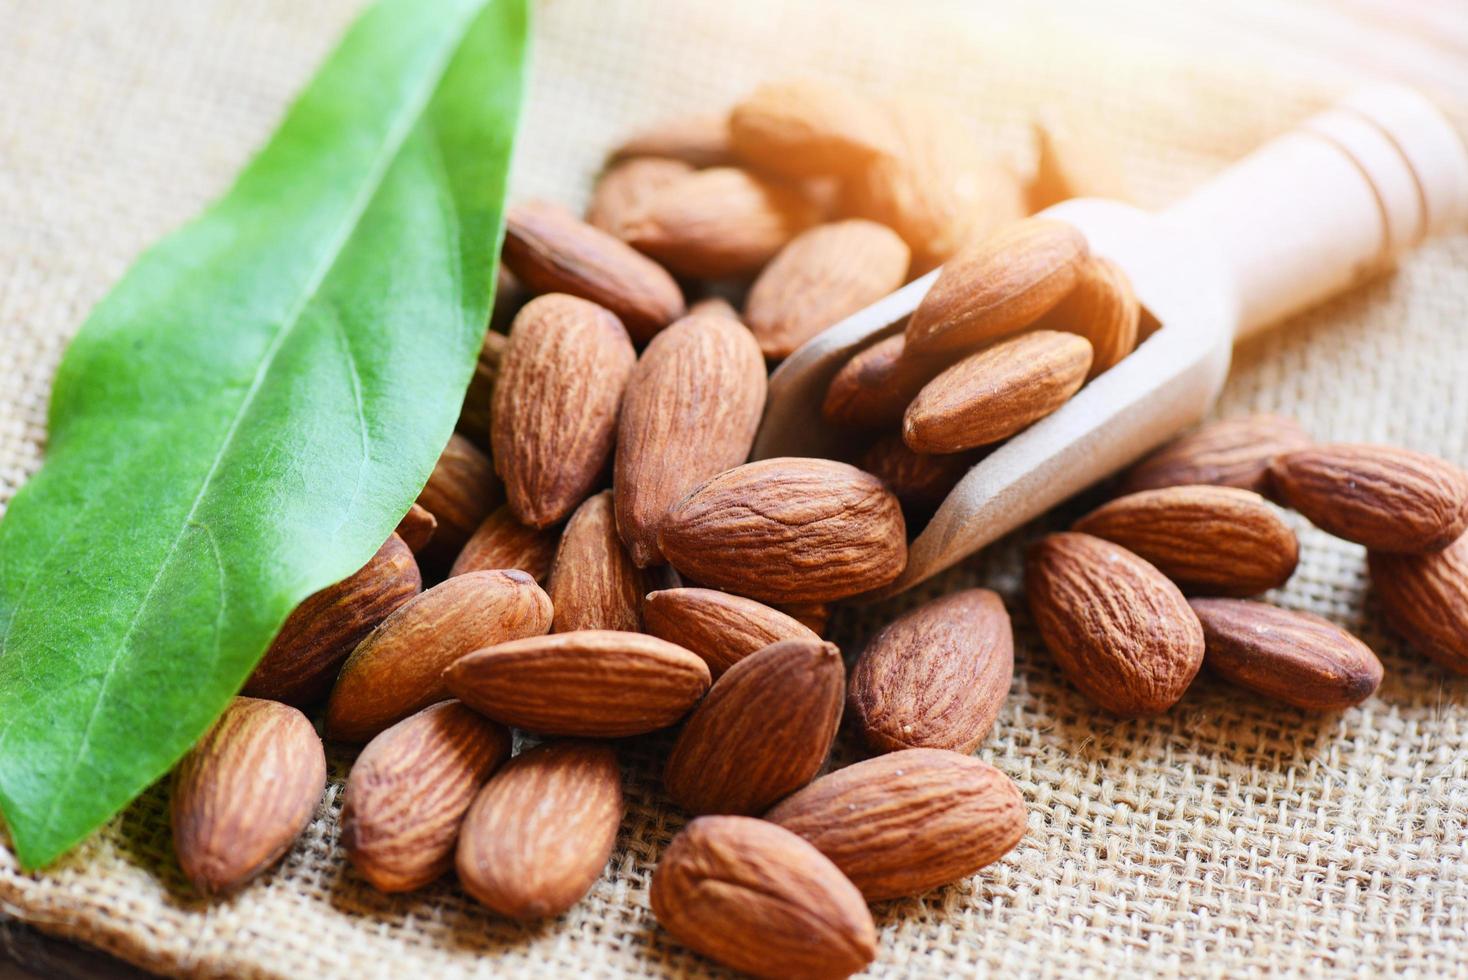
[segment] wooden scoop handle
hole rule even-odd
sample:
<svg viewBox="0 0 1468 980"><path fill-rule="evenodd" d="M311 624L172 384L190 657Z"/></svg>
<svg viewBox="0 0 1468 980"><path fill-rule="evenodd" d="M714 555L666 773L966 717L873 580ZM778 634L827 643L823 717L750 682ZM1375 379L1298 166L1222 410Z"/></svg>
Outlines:
<svg viewBox="0 0 1468 980"><path fill-rule="evenodd" d="M1455 129L1425 97L1404 86L1384 85L1362 90L1268 143L1166 211L1161 217L1195 240L1214 243L1231 278L1238 307L1237 337L1247 336L1350 287L1390 263L1395 256L1435 233L1459 229L1468 221L1468 152Z"/></svg>

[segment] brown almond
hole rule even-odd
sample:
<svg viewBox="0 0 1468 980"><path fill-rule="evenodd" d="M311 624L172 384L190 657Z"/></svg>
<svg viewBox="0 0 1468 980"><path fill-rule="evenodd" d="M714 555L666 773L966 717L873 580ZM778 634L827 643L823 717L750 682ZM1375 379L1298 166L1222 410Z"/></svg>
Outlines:
<svg viewBox="0 0 1468 980"><path fill-rule="evenodd" d="M698 581L767 602L829 601L882 587L900 576L907 559L905 527L899 503L878 479L846 464L823 459L777 458L746 464L711 478L690 492L670 513L659 534L660 547L672 565Z"/></svg>
<svg viewBox="0 0 1468 980"><path fill-rule="evenodd" d="M637 632L640 628L640 606L646 589L643 574L631 560L617 534L612 491L608 490L587 499L574 513L563 531L547 591L554 609L552 632L598 629Z"/></svg>
<svg viewBox="0 0 1468 980"><path fill-rule="evenodd" d="M651 907L659 923L678 941L724 965L768 980L837 980L862 970L876 955L875 925L858 889L827 858L799 836L766 821L736 816L709 816L692 820L665 851L653 877L650 894Z"/></svg>
<svg viewBox="0 0 1468 980"><path fill-rule="evenodd" d="M1282 501L1331 534L1382 552L1415 553L1442 550L1468 530L1468 472L1438 457L1390 446L1338 443L1297 449L1277 456L1270 466L1272 483Z"/></svg>
<svg viewBox="0 0 1468 980"><path fill-rule="evenodd" d="M1276 415L1261 414L1228 419L1211 423L1160 448L1137 464L1122 477L1120 491L1127 493L1173 486L1206 484L1236 487L1272 496L1269 480L1269 465L1276 455L1310 445L1311 439L1296 420Z"/></svg>
<svg viewBox="0 0 1468 980"><path fill-rule="evenodd" d="M311 595L290 615L243 688L243 694L299 705L315 703L327 694L339 668L355 648L383 619L422 590L420 571L407 545L394 533L361 570L338 583Z"/></svg>
<svg viewBox="0 0 1468 980"><path fill-rule="evenodd" d="M562 522L598 485L612 455L619 407L637 355L616 316L594 304L568 295L550 294L531 301L516 318L493 397L494 464L505 484L508 501L516 519L532 527L543 528Z"/></svg>
<svg viewBox="0 0 1468 980"><path fill-rule="evenodd" d="M728 121L732 147L745 163L757 169L793 177L848 174L895 148L896 136L890 118L880 103L842 86L814 80L805 79L764 84L735 106Z"/></svg>
<svg viewBox="0 0 1468 980"><path fill-rule="evenodd" d="M456 866L459 881L470 895L494 912L514 919L529 920L562 914L585 896L607 865L624 813L620 771L612 747L588 742L563 741L543 744L521 752L482 788L464 820L457 851Z"/></svg>
<svg viewBox="0 0 1468 980"><path fill-rule="evenodd" d="M1100 707L1124 717L1160 714L1181 698L1202 664L1204 645L1201 625L1177 587L1153 566L1120 546L1090 535L1071 532L1048 535L1029 550L1024 581L1030 610L1047 648L1071 682Z"/></svg>
<svg viewBox="0 0 1468 980"><path fill-rule="evenodd" d="M1132 197L1114 143L1100 129L1077 118L1051 115L1033 125L1037 154L1037 170L1027 192L1029 211L1037 212L1065 200L1081 197L1096 197L1119 201L1130 201Z"/></svg>
<svg viewBox="0 0 1468 980"><path fill-rule="evenodd" d="M538 529L525 526L517 520L508 505L503 505L484 519L460 552L450 572L452 577L475 571L514 569L523 570L539 583L548 582L561 534L557 529Z"/></svg>
<svg viewBox="0 0 1468 980"><path fill-rule="evenodd" d="M815 226L794 238L763 270L751 288L743 316L767 360L782 360L811 338L898 288L905 280L910 257L908 246L890 229L865 219L852 219Z"/></svg>
<svg viewBox="0 0 1468 980"><path fill-rule="evenodd" d="M928 454L913 452L899 435L893 434L878 439L860 458L860 468L880 479L894 494L902 505L906 519L911 524L915 518L931 514L981 457L981 453Z"/></svg>
<svg viewBox="0 0 1468 980"><path fill-rule="evenodd" d="M486 333L476 365L463 401L457 426L457 430L481 449L487 451L491 448L491 411L493 392L504 350L508 342L505 334L491 330ZM511 319L506 321L506 330Z"/></svg>
<svg viewBox="0 0 1468 980"><path fill-rule="evenodd" d="M411 891L435 881L451 867L463 817L485 780L509 757L513 741L509 731L456 701L445 701L430 706L377 734L354 761L347 781L341 820L341 843L350 862L376 890L389 893Z"/></svg>
<svg viewBox="0 0 1468 980"><path fill-rule="evenodd" d="M616 149L612 155L612 161L636 157L657 157L678 160L697 168L714 167L732 163L735 158L730 144L728 118L726 114L705 114L668 120L635 134Z"/></svg>
<svg viewBox="0 0 1468 980"><path fill-rule="evenodd" d="M692 651L706 661L715 680L740 660L776 642L787 639L819 639L816 633L788 615L750 599L704 588L675 588L648 593L643 606L643 614L647 632Z"/></svg>
<svg viewBox="0 0 1468 980"><path fill-rule="evenodd" d="M421 505L414 502L399 523L395 532L412 553L417 554L431 541L438 523L434 515Z"/></svg>
<svg viewBox="0 0 1468 980"><path fill-rule="evenodd" d="M1187 592L1227 596L1249 596L1283 585L1293 573L1298 560L1298 538L1274 507L1256 493L1232 487L1184 486L1139 492L1112 500L1074 523L1074 530L1104 538L1122 546L1149 562Z"/></svg>
<svg viewBox="0 0 1468 980"><path fill-rule="evenodd" d="M347 742L365 742L384 729L424 707L449 696L442 679L444 669L470 651L509 640L544 634L550 625L552 612L549 598L524 571L477 571L447 579L400 607L361 642L344 665L328 702L325 720L328 737Z"/></svg>
<svg viewBox="0 0 1468 980"><path fill-rule="evenodd" d="M606 169L598 179L587 212L587 220L591 225L620 238L625 226L657 191L694 170L689 164L676 159L653 157L640 157L617 162Z"/></svg>
<svg viewBox="0 0 1468 980"><path fill-rule="evenodd" d="M736 662L724 672L686 722L670 754L663 779L670 796L690 813L759 813L813 778L827 758L840 719L846 675L839 651L834 645L813 639L782 640Z"/></svg>
<svg viewBox="0 0 1468 980"><path fill-rule="evenodd" d="M868 347L851 358L831 379L822 407L822 415L830 424L853 428L885 429L898 427L908 405L928 382L959 359L962 354L917 357L906 354L904 336L897 334Z"/></svg>
<svg viewBox="0 0 1468 980"><path fill-rule="evenodd" d="M926 354L976 347L1008 336L1030 325L1058 304L1074 288L1082 260L1089 254L1086 240L1074 227L1054 219L1028 218L1011 224L963 248L945 264L933 286L912 315L905 331L908 354Z"/></svg>
<svg viewBox="0 0 1468 980"><path fill-rule="evenodd" d="M1082 336L1054 331L1034 331L999 343L963 359L925 385L904 413L902 436L909 448L922 453L955 453L999 442L1059 409L1085 382L1091 361L1091 346Z"/></svg>
<svg viewBox="0 0 1468 980"><path fill-rule="evenodd" d="M174 774L170 811L175 850L184 874L196 889L211 896L239 887L280 859L310 822L325 787L326 773L323 745L308 719L298 709L270 700L236 697L199 743L181 761Z"/></svg>
<svg viewBox="0 0 1468 980"><path fill-rule="evenodd" d="M664 560L656 537L671 508L699 483L747 460L764 408L767 381L763 360L750 332L735 320L705 312L687 316L651 342L632 373L620 418L614 472L618 528L636 566L661 565Z"/></svg>
<svg viewBox="0 0 1468 980"><path fill-rule="evenodd" d="M492 719L539 734L610 738L640 734L665 728L680 720L709 688L710 674L703 661L688 650L651 636L627 632L588 630L525 639L480 649L457 660L444 675L449 692Z"/></svg>
<svg viewBox="0 0 1468 980"><path fill-rule="evenodd" d="M913 895L962 879L1005 856L1023 837L1028 823L1024 799L1011 779L992 765L958 752L916 747L863 761L823 776L777 805L765 818L806 839L837 866L870 902Z"/></svg>
<svg viewBox="0 0 1468 980"><path fill-rule="evenodd" d="M1449 670L1468 676L1468 533L1444 550L1415 555L1368 552L1368 564L1372 585L1391 625L1412 643Z"/></svg>
<svg viewBox="0 0 1468 980"><path fill-rule="evenodd" d="M1318 711L1336 711L1359 703L1374 694L1383 677L1383 667L1374 653L1357 638L1330 621L1309 613L1282 609L1266 603L1245 599L1193 599L1190 603L1204 630L1206 665L1216 673L1239 686L1296 707Z"/></svg>
<svg viewBox="0 0 1468 980"><path fill-rule="evenodd" d="M420 554L425 565L438 566L448 565L483 518L503 500L503 491L490 459L465 437L457 433L451 436L432 473L417 499L417 503L434 516L436 524L433 536Z"/></svg>
<svg viewBox="0 0 1468 980"><path fill-rule="evenodd" d="M969 754L987 737L1009 692L1013 674L1013 634L1010 619L998 594L986 589L969 589L938 598L905 614L878 632L864 651L852 675L847 705L868 746L883 753L912 748L948 749Z"/></svg>
<svg viewBox="0 0 1468 980"><path fill-rule="evenodd" d="M1091 344L1093 356L1088 378L1093 378L1118 363L1136 347L1140 321L1140 305L1129 278L1120 265L1106 258L1090 255L1080 263L1075 287L1060 303L1038 321L1039 328L1071 332L1082 336Z"/></svg>

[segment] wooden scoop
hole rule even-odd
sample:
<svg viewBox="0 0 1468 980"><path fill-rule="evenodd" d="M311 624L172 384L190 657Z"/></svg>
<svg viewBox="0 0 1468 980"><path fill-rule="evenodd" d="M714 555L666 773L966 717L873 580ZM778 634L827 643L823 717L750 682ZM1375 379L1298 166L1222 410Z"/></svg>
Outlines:
<svg viewBox="0 0 1468 980"><path fill-rule="evenodd" d="M1089 383L1059 410L1008 440L965 474L912 545L905 573L881 595L903 591L943 570L1092 484L1119 470L1205 415L1227 378L1233 343L1360 282L1430 235L1462 227L1468 219L1468 153L1455 130L1429 101L1404 86L1365 89L1269 143L1160 215L1106 200L1076 199L1048 208L1045 215L1069 222L1085 234L1093 253L1111 258L1126 270L1145 309L1162 325L1131 354ZM767 408L753 456L845 456L863 437L829 427L819 411L830 379L854 353L900 330L939 274L935 270L813 338L789 357L771 377Z"/></svg>

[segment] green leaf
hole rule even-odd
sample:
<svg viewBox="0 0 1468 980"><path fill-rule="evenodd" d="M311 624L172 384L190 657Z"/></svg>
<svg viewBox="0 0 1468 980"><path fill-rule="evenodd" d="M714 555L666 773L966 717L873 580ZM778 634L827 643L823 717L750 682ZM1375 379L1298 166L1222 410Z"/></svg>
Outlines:
<svg viewBox="0 0 1468 980"><path fill-rule="evenodd" d="M525 0L384 0L360 17L226 197L146 253L84 323L56 375L46 464L13 500L0 527L0 800L17 854L28 868L49 863L115 813L172 766L228 704L294 605L364 564L415 498L452 430L490 308L510 151L521 99L528 16Z"/></svg>

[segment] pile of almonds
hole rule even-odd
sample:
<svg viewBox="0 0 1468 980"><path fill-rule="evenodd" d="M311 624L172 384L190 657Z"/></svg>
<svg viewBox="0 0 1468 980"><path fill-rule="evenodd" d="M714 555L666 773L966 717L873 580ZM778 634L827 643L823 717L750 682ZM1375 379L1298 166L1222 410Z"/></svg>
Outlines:
<svg viewBox="0 0 1468 980"><path fill-rule="evenodd" d="M662 855L650 889L651 910L673 937L720 962L760 976L841 977L861 969L877 954L870 902L917 894L970 875L1011 851L1026 831L1025 801L1007 775L970 755L988 736L1012 684L1013 630L1002 598L985 588L954 592L907 612L873 637L852 670L822 634L832 603L891 584L906 565L909 522L942 497L980 452L1053 410L1137 344L1143 314L1124 275L1063 223L1025 216L1025 189L940 114L803 81L761 88L724 117L682 121L628 141L602 174L585 222L559 206L533 201L510 210L499 303L455 433L411 511L361 571L307 599L290 617L237 700L176 771L172 802L176 849L185 875L206 894L232 890L279 859L311 819L327 776L321 739L301 709L319 705L326 738L361 747L346 784L339 839L357 874L385 893L415 890L453 870L465 891L495 913L522 920L561 914L582 898L605 868L625 812L615 742L676 727L662 781L669 799L693 818ZM1368 544L1378 592L1408 636L1458 670L1468 667L1468 478L1441 461L1380 447L1314 446L1291 422L1263 417L1210 427L1162 451L1127 476L1127 493L1035 546L1026 578L1031 612L1055 658L1083 693L1120 715L1160 712L1182 696L1205 657L1223 677L1293 704L1328 710L1359 702L1377 688L1382 668L1368 648L1326 621L1243 599L1284 583L1299 557L1294 535L1261 493L1270 493L1331 532ZM798 457L746 462L765 405L767 366L831 325L940 263L936 285L901 333L860 353L831 383L825 415L872 436L863 463ZM821 776L844 714L873 757ZM1029 202L1065 196L1051 140Z"/></svg>

